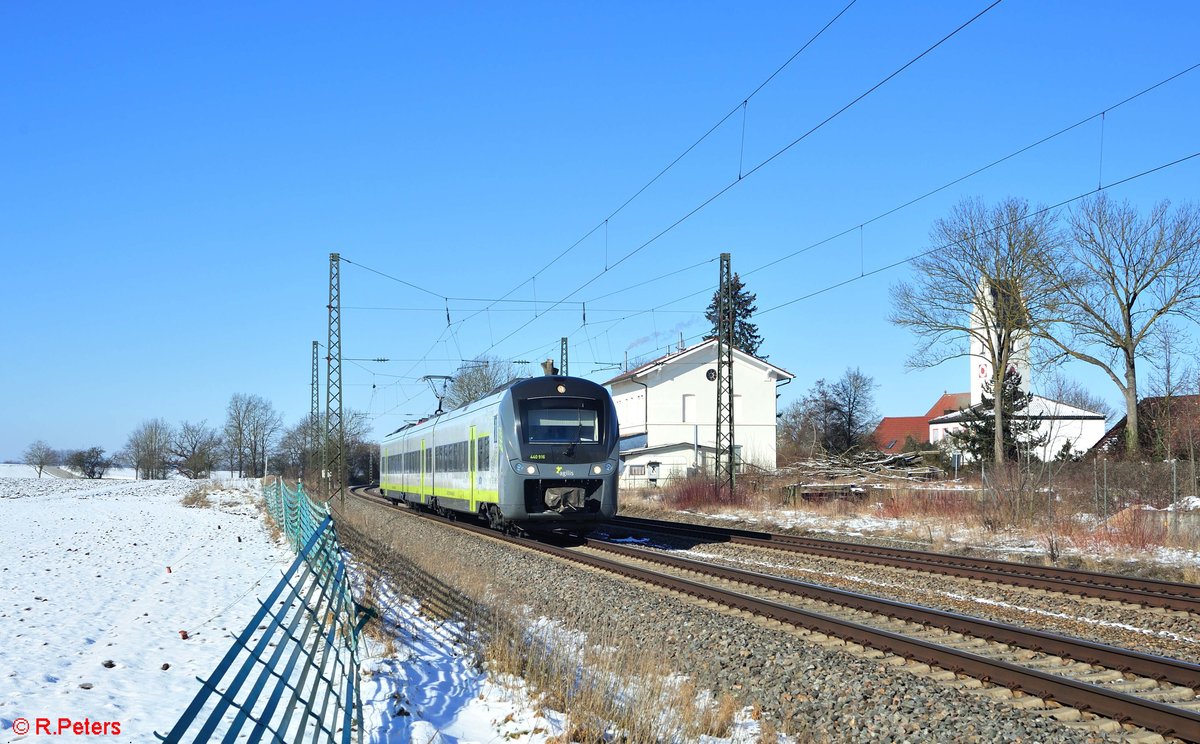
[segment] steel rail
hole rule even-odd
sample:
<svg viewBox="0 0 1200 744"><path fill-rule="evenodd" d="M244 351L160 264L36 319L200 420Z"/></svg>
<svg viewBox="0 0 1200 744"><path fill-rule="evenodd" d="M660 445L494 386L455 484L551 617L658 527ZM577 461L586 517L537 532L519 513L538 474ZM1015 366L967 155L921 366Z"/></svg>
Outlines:
<svg viewBox="0 0 1200 744"><path fill-rule="evenodd" d="M611 525L641 532L673 534L808 554L1006 584L1200 614L1200 585L1154 580L988 559L785 535L633 517L618 517L611 521Z"/></svg>
<svg viewBox="0 0 1200 744"><path fill-rule="evenodd" d="M1032 650L1193 688L1200 688L1200 665L1181 660L1153 655L1061 635L1014 626L964 615L752 571L723 566L588 538L589 547L649 562L704 574L727 580L859 610Z"/></svg>

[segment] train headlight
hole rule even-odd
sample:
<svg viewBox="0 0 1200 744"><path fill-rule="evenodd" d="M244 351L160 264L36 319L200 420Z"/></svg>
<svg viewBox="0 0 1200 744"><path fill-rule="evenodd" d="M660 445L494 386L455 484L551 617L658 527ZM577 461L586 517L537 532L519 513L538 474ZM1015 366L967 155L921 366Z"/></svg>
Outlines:
<svg viewBox="0 0 1200 744"><path fill-rule="evenodd" d="M539 471L537 465L525 463L518 460L514 460L510 462L512 468L517 474L526 475L537 475Z"/></svg>
<svg viewBox="0 0 1200 744"><path fill-rule="evenodd" d="M604 468L600 465L594 465L592 468L592 474L596 475L600 475L603 471Z"/></svg>
<svg viewBox="0 0 1200 744"><path fill-rule="evenodd" d="M535 475L538 473L538 469L536 465L530 464L525 467L525 473L529 475Z"/></svg>

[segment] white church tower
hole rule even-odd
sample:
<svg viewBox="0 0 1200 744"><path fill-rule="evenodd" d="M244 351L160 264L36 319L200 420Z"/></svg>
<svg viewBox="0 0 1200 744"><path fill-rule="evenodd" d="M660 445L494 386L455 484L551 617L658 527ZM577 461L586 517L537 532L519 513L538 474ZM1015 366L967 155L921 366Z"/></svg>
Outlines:
<svg viewBox="0 0 1200 744"><path fill-rule="evenodd" d="M996 291L983 278L976 294L977 300L970 314L972 331L969 343L969 362L971 366L970 385L970 405L975 406L982 402L984 384L993 379L991 358L981 336L990 335L994 347L999 345L998 333L994 329L996 316L995 311ZM1031 372L1029 359L1030 339L1028 332L1019 332L1014 335L1009 366L1021 376L1020 389L1027 394L1031 385Z"/></svg>

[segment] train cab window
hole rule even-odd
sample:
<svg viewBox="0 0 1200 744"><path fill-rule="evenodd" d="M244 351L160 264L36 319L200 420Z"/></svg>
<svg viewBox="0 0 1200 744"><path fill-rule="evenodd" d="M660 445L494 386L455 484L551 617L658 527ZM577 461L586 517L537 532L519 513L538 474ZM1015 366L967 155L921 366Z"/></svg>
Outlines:
<svg viewBox="0 0 1200 744"><path fill-rule="evenodd" d="M528 443L599 443L600 433L597 412L589 409L544 408L528 410L526 436Z"/></svg>

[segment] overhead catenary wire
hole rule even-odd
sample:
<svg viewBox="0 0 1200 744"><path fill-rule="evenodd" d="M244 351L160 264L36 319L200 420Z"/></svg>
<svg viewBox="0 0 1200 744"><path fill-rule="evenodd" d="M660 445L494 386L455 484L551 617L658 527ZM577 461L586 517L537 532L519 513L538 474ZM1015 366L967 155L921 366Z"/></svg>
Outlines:
<svg viewBox="0 0 1200 744"><path fill-rule="evenodd" d="M1188 73L1200 66L1200 65L1194 65L1188 68L1137 93L1105 109L1101 112L1093 115L1060 130L1059 131L992 162L941 186L936 189L927 192L871 219L864 222L860 222L847 230L846 232L857 229L861 231L864 225L868 225L875 221L883 218L895 212L941 191L990 168L994 167L1035 147L1072 130L1098 117L1103 121L1106 113L1115 109L1151 91L1160 86L1167 84L1176 78ZM746 275L763 270L782 261L800 254L805 251L841 236L842 235L835 235L820 242L772 261L763 265L742 273ZM805 297L797 298L781 305L774 306L763 312L770 312L792 303L805 299L809 296L814 296L847 283L848 282L840 282L835 285L825 288ZM711 290L711 286L709 289L699 290L676 300L643 311L639 311L635 314L641 314L645 312L660 311L666 306L682 300ZM912 259L911 258L901 262L877 269L869 271L865 271L865 267L862 263L862 257L860 254L860 278L864 278L900 264ZM502 343L516 333L514 332L496 342L493 338L492 344L488 347L487 351L489 351ZM559 302L553 305L572 303L576 302L569 299L571 295L569 295ZM759 164L755 169L764 165L783 151L781 151ZM536 315L539 317L554 308L552 305L551 308L544 308ZM651 280L646 280L626 289L630 289L642 286ZM444 297L434 291L421 289L436 297ZM1110 184L1105 188L1109 188L1131 179L1124 179L1120 182ZM614 268L620 261L610 266L606 263L606 269ZM601 295L601 297L606 297L624 290L618 290L607 295ZM982 12L986 12L997 3L994 3ZM455 325L462 325L469 317L458 323ZM623 261L629 258L630 253L620 260ZM522 328L527 327L529 323L525 323L522 327L517 329L518 331ZM543 305L548 301L542 300L539 304ZM618 319L610 322L619 322L625 319ZM708 263L716 259L710 259L703 263ZM485 301L480 297L475 301ZM1190 156L1177 162L1190 159ZM1168 167L1173 164L1168 164L1161 167ZM602 323L611 321L596 321ZM1135 175L1133 178L1140 177ZM673 274L678 272L670 272ZM527 300L524 302L531 302Z"/></svg>
<svg viewBox="0 0 1200 744"><path fill-rule="evenodd" d="M1035 141L953 179L855 225L813 243L743 272L738 272L744 276L750 276L857 231L861 233L864 227L920 202L936 194L1066 134L1098 118L1102 120L1106 113L1116 110L1200 68L1200 63L1195 63L1171 75L1145 87L1097 112L1083 118ZM655 312L664 312L665 308L696 296L713 292L717 288L712 284L654 307ZM647 313L649 309L635 312L626 317L612 321L599 321L616 323ZM860 275L866 276L865 261L860 242Z"/></svg>
<svg viewBox="0 0 1200 744"><path fill-rule="evenodd" d="M609 221L621 212L716 131L748 101L756 95L816 41L854 5L857 0L851 0L814 34L782 64L703 134L629 197L606 217L526 279L520 282L502 295L496 302L504 301L524 285L534 281L538 275L543 273L602 228L605 232L605 272L612 267L607 266L608 233ZM488 311L493 306L489 305L464 318L464 322ZM417 288L440 298L442 295L422 287ZM498 342L493 342L487 351L508 338L511 334ZM565 304L565 299L554 304Z"/></svg>
<svg viewBox="0 0 1200 744"><path fill-rule="evenodd" d="M698 204L666 227L584 282L559 300L552 303L551 308L565 302L601 277L653 244L748 178L836 119L909 68L970 26L1000 4L1004 0L994 0L989 5L913 57L837 110L747 171L743 177L734 179ZM531 324L539 316L535 316L490 346L487 351L504 342Z"/></svg>
<svg viewBox="0 0 1200 744"><path fill-rule="evenodd" d="M1011 226L1031 217L1052 211L1102 192L1192 160L1200 157L1199 151L1165 163L1061 201L1055 204L1035 210L1028 216L972 234L971 238L987 234L1001 228ZM908 257L876 268L863 274L830 285L758 312L760 316L791 305L820 295L838 288L911 262L916 259L945 249L955 243L951 242L932 247Z"/></svg>
<svg viewBox="0 0 1200 744"><path fill-rule="evenodd" d="M948 243L935 246L907 257L828 285L821 288L762 310L757 312L757 317L812 298L909 263L918 258L944 250L953 243ZM1086 198L1190 161L1200 157L1199 151L1144 170L1132 175L1060 201L1052 205L1035 210L1030 216L1034 216L1055 210ZM1000 228L1016 224L1017 220L974 233L972 237L986 234ZM664 304L670 305L696 295L712 291L709 287ZM684 339L688 341L698 341L708 334L697 334ZM614 324L627 318L612 319Z"/></svg>

